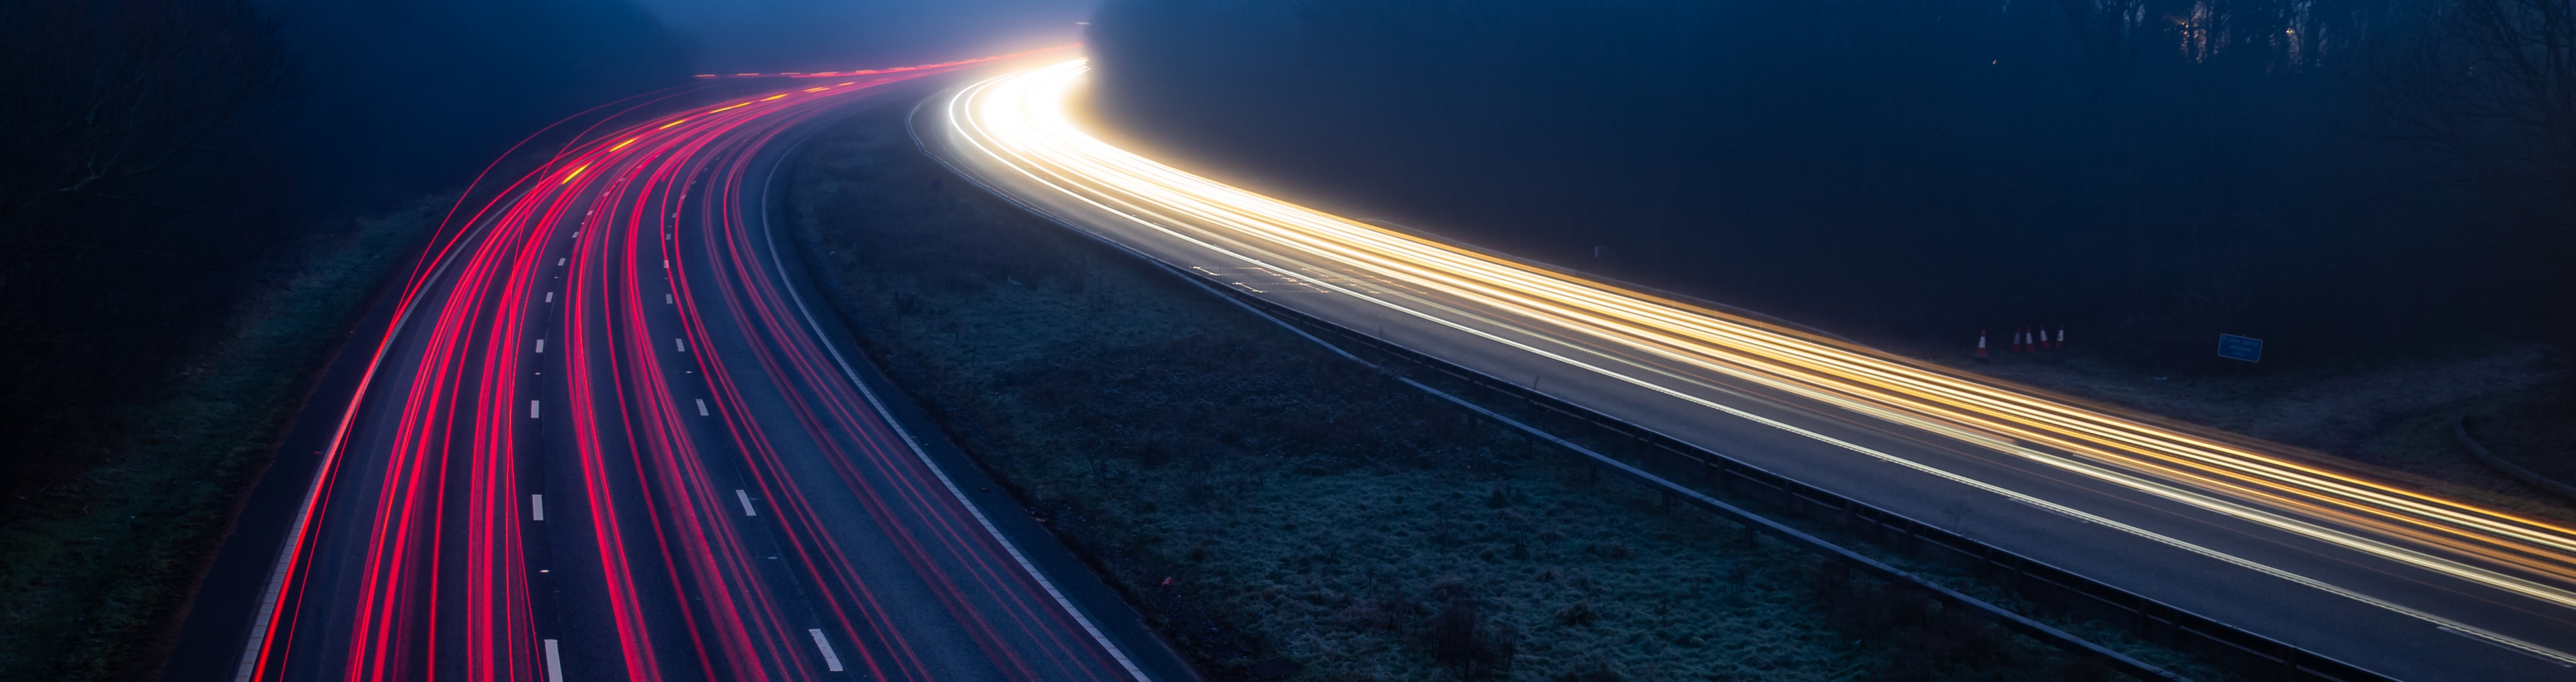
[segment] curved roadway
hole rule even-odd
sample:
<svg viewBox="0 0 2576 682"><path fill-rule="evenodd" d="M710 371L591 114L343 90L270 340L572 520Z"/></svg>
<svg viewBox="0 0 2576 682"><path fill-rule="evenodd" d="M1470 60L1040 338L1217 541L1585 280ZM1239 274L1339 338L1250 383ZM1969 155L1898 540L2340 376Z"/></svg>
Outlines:
<svg viewBox="0 0 2576 682"><path fill-rule="evenodd" d="M593 129L445 232L403 287L382 342L346 352L367 354L354 391L315 402L334 425L316 475L295 502L287 543L265 565L247 629L223 671L170 669L172 679L301 680L1078 680L1148 682L1190 675L1135 619L986 480L908 413L863 360L837 347L838 321L791 279L804 276L768 227L770 178L796 141L839 113L923 91L902 82L966 68L971 62L777 81L788 88ZM200 613L188 637L244 629Z"/></svg>
<svg viewBox="0 0 2576 682"><path fill-rule="evenodd" d="M2235 626L2403 680L2576 680L2576 532L2563 525L2383 483L2287 448L2150 418L1896 357L1853 344L1328 215L1198 177L1107 144L1085 131L1071 112L1089 67L1077 60L996 77L942 95L923 106L914 126L925 147L976 181L1041 214L1281 305L1622 419L1781 474Z"/></svg>

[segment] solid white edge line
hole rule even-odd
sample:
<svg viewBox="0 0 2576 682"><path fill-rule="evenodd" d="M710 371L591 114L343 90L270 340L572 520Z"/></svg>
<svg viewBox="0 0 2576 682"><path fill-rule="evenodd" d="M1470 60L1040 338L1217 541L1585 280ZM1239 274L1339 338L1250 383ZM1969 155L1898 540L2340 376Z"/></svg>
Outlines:
<svg viewBox="0 0 2576 682"><path fill-rule="evenodd" d="M294 522L289 526L265 584L235 676L236 682L249 682L255 678L263 644L275 619L284 584L319 500L325 478L336 465L359 409L395 339L400 337L428 284L440 280L455 260L456 251L443 252L427 275L417 280L424 286L400 304L384 335L361 375L351 399L344 408L331 440L323 451ZM462 248L467 242L460 227L460 236L451 244ZM486 238L489 234L477 233L475 240Z"/></svg>
<svg viewBox="0 0 2576 682"><path fill-rule="evenodd" d="M741 489L736 489L737 496L746 517L756 517L757 513L745 490Z"/></svg>
<svg viewBox="0 0 2576 682"><path fill-rule="evenodd" d="M1772 419L1488 333L1277 266L1189 236L1072 191L1002 159L1002 155L984 147L955 120L955 109L966 97L992 83L1017 74L1005 74L961 88L948 101L948 119L964 142L1010 169L1078 201L1178 239L1321 289L1336 291L1439 325L1480 337L1620 381L1927 474L2081 520L2087 520L2138 537L2419 620L2469 633L2497 645L2555 661L2576 662L2576 656L2336 585L2062 505ZM2101 469L2082 464L2033 458L2040 462L2100 477Z"/></svg>
<svg viewBox="0 0 2576 682"><path fill-rule="evenodd" d="M785 281L788 275L780 258L770 223L767 199L771 196L778 169L792 154L792 148L778 157L764 183L760 208L760 222L777 277L818 342L845 376L886 424L899 436L913 453L940 481L957 501L971 513L987 533L1006 550L1025 572L1053 597L1057 604L1138 682L1152 682L1152 678L1143 671L1074 604L1006 537L928 454L916 438L902 424L873 390L861 379L817 321L792 282Z"/></svg>
<svg viewBox="0 0 2576 682"><path fill-rule="evenodd" d="M543 644L547 676L548 682L563 682L562 668L560 658L558 640L554 639L544 639Z"/></svg>
<svg viewBox="0 0 2576 682"><path fill-rule="evenodd" d="M542 494L531 494L530 497L532 520L541 522L545 520L544 507Z"/></svg>
<svg viewBox="0 0 2576 682"><path fill-rule="evenodd" d="M827 638L821 629L809 629L808 631L824 660L829 671L836 672L842 672L844 668Z"/></svg>

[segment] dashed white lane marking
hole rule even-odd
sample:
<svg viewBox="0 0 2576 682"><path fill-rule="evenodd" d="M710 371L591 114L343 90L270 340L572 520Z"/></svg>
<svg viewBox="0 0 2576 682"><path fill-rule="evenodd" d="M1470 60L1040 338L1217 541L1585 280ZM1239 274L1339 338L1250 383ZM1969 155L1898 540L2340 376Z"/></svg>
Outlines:
<svg viewBox="0 0 2576 682"><path fill-rule="evenodd" d="M666 293L665 298L667 304L676 304L673 295Z"/></svg>
<svg viewBox="0 0 2576 682"><path fill-rule="evenodd" d="M673 338L675 351L685 353L687 350L683 340L678 338Z"/></svg>
<svg viewBox="0 0 2576 682"><path fill-rule="evenodd" d="M531 494L530 498L532 521L545 521L544 506L541 494Z"/></svg>
<svg viewBox="0 0 2576 682"><path fill-rule="evenodd" d="M535 352L540 354L544 352L545 344L545 339L537 339L535 343Z"/></svg>
<svg viewBox="0 0 2576 682"><path fill-rule="evenodd" d="M568 258L559 258L558 262L558 266L564 266L568 262Z"/></svg>
<svg viewBox="0 0 2576 682"><path fill-rule="evenodd" d="M756 511L748 497L746 491L741 489L737 489L736 493L744 512L747 517L757 517Z"/></svg>
<svg viewBox="0 0 2576 682"><path fill-rule="evenodd" d="M543 644L548 682L563 682L562 670L560 660L558 641L554 639L544 639Z"/></svg>
<svg viewBox="0 0 2576 682"><path fill-rule="evenodd" d="M540 417L540 401L536 400L531 400L529 404L529 417L533 419Z"/></svg>
<svg viewBox="0 0 2576 682"><path fill-rule="evenodd" d="M701 416L710 416L710 413L703 399L694 399L698 411Z"/></svg>
<svg viewBox="0 0 2576 682"><path fill-rule="evenodd" d="M818 629L809 629L809 633L823 657L829 671L838 672L845 670L822 630Z"/></svg>
<svg viewBox="0 0 2576 682"><path fill-rule="evenodd" d="M666 259L662 261L662 265L663 269L669 269L669 261Z"/></svg>
<svg viewBox="0 0 2576 682"><path fill-rule="evenodd" d="M819 343L841 371L880 417L935 476L951 494L1012 557L1085 632L1126 670L1136 682L1154 682L1150 677L1112 641L1016 547L927 453L921 444L868 385L861 380L813 315L792 283L782 282L789 298ZM768 243L770 257L777 272L785 272L783 261L774 242L774 230L769 228L765 211L762 217L763 237ZM775 183L776 173L774 168L766 182ZM765 197L770 189L765 185L762 191Z"/></svg>
<svg viewBox="0 0 2576 682"><path fill-rule="evenodd" d="M553 302L554 296L554 292L547 292L544 298L544 302L549 303Z"/></svg>

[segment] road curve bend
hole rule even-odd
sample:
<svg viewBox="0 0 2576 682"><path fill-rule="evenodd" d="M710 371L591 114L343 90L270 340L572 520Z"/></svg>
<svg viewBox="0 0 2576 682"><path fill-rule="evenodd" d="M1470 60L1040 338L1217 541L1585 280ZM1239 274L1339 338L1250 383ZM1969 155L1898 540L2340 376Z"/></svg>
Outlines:
<svg viewBox="0 0 2576 682"><path fill-rule="evenodd" d="M296 680L1014 680L1155 682L1178 661L1137 630L1103 627L1100 600L1078 599L1059 546L1031 526L1005 495L976 492L983 475L939 452L936 429L906 423L879 376L836 346L837 321L794 280L803 274L769 227L771 178L795 142L838 114L924 91L897 85L1002 58L771 81L782 89L592 127L485 203L463 206L398 292L391 317L348 393L315 401L334 425L259 592L237 663L218 672L169 669L171 679Z"/></svg>
<svg viewBox="0 0 2576 682"><path fill-rule="evenodd" d="M1108 144L1085 130L1072 108L1087 80L1088 64L1074 60L1002 75L954 89L923 106L914 128L927 149L984 186L1057 221L1270 302L1493 377L1522 378L1546 394L1864 502L2318 654L2400 679L2576 679L2576 528L2385 482L2286 447L2118 410L1892 355L1840 340L1326 214L1198 176Z"/></svg>

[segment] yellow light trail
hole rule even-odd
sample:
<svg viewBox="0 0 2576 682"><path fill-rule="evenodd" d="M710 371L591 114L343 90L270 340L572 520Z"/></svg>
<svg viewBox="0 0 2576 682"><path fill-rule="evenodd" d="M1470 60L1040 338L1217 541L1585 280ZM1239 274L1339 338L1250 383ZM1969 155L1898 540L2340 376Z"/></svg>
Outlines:
<svg viewBox="0 0 2576 682"><path fill-rule="evenodd" d="M1186 173L1109 145L1080 130L1070 106L1089 69L1077 60L992 78L968 87L948 103L948 118L958 138L998 163L1080 201L1186 243L1234 256L1313 287L1360 298L1427 322L1507 345L1610 378L2214 559L2378 606L2561 663L2576 664L2575 656L1987 483L1700 397L1669 384L1732 392L1702 377L1722 376L2328 544L2568 609L2575 605L2576 528L2416 490L2313 462L2278 446L2188 427L2170 426L1851 344L1491 256L1314 211ZM1413 306L1264 261L1263 251L1393 283L1451 302ZM1634 367L1576 357L1491 333L1476 324L1498 326L1619 357Z"/></svg>

